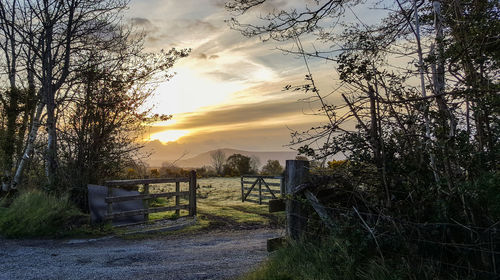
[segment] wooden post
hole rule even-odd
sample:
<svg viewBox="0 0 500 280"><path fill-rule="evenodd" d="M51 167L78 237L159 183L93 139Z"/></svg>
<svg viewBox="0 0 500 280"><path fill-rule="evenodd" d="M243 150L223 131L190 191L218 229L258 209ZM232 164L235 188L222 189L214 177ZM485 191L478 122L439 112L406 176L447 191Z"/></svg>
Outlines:
<svg viewBox="0 0 500 280"><path fill-rule="evenodd" d="M190 173L189 188L189 216L196 216L196 171L192 170Z"/></svg>
<svg viewBox="0 0 500 280"><path fill-rule="evenodd" d="M176 181L178 182L175 182L175 192L178 193L180 192L180 182ZM180 196L177 194L175 197L175 206L179 206L180 204ZM178 209L177 208L175 212L177 217L181 216L180 215L180 210Z"/></svg>
<svg viewBox="0 0 500 280"><path fill-rule="evenodd" d="M295 200L296 198L294 195L296 189L299 185L307 182L309 175L309 161L293 160L286 160L286 167L285 177L286 187L286 193L289 198L287 199L286 204L287 228L287 232L288 236L295 240L299 240L301 236L307 221L306 217L303 216L306 214L301 211L301 203Z"/></svg>
<svg viewBox="0 0 500 280"><path fill-rule="evenodd" d="M262 205L262 178L258 178L257 181L258 179L259 187L259 205Z"/></svg>
<svg viewBox="0 0 500 280"><path fill-rule="evenodd" d="M110 201L108 202L107 203L107 213L108 215L112 215L113 210L112 209L112 202ZM112 187L108 186L107 187L107 197L112 197Z"/></svg>
<svg viewBox="0 0 500 280"><path fill-rule="evenodd" d="M242 202L246 201L245 200L244 193L244 178L245 177L241 176L241 186Z"/></svg>
<svg viewBox="0 0 500 280"><path fill-rule="evenodd" d="M143 202L144 208L145 210L149 210L149 199L144 199ZM148 195L149 193L149 184L144 184L144 190L143 194ZM149 221L149 213L146 213L145 212L144 217L145 222Z"/></svg>
<svg viewBox="0 0 500 280"><path fill-rule="evenodd" d="M284 173L283 175L280 179L280 197L283 197L285 194L285 180Z"/></svg>

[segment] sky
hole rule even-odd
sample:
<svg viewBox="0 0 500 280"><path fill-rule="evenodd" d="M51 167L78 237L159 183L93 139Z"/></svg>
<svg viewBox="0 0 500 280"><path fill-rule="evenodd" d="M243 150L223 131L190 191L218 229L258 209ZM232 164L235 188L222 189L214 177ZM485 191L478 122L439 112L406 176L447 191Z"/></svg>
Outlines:
<svg viewBox="0 0 500 280"><path fill-rule="evenodd" d="M158 140L172 151L172 158L183 153L195 154L219 148L231 148L255 151L289 151L290 133L295 130L300 131L328 122L325 117L310 115L318 109L319 103L300 102L310 94L299 91L292 92L282 90L286 84L303 84L306 71L303 58L283 53L278 48L295 48L293 42L263 42L258 38L246 38L237 31L230 29L224 21L232 16L224 7L224 0L132 0L127 17L133 25L147 33L145 45L147 51L175 48L191 48L190 56L179 61L172 70L177 73L170 81L160 84L150 104L154 105L154 112L162 114L173 114L173 120L155 124L147 130L145 140ZM320 91L326 95L335 89L337 76L332 65L317 61L310 61L314 77L318 78ZM275 0L258 12L265 13L265 9L284 8L300 0ZM304 41L305 48L313 48L315 42ZM340 102L339 96L331 96L329 102Z"/></svg>

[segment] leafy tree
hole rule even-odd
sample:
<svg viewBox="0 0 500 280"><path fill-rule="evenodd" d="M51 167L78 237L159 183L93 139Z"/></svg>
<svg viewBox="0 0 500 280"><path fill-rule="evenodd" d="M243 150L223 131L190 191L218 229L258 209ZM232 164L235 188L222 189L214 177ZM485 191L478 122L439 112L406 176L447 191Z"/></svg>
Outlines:
<svg viewBox="0 0 500 280"><path fill-rule="evenodd" d="M227 160L227 168L228 170L232 170L237 176L247 174L249 174L251 170L251 160L250 158L240 154L234 154L230 156L229 156Z"/></svg>
<svg viewBox="0 0 500 280"><path fill-rule="evenodd" d="M158 178L160 177L160 173L158 169L154 168L155 169L151 169L150 172L150 177L154 178Z"/></svg>
<svg viewBox="0 0 500 280"><path fill-rule="evenodd" d="M224 164L222 174L227 177L232 177L239 176L239 174L237 170L232 168L229 164Z"/></svg>
<svg viewBox="0 0 500 280"><path fill-rule="evenodd" d="M268 160L268 162L263 167L261 173L264 175L280 175L283 173L284 169L280 164L278 160Z"/></svg>

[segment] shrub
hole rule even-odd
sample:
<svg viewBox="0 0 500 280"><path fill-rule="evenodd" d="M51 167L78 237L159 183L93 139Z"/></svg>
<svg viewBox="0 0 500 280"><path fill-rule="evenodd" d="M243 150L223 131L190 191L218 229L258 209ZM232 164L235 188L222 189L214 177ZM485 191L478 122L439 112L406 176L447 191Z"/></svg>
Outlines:
<svg viewBox="0 0 500 280"><path fill-rule="evenodd" d="M60 236L67 234L73 227L76 223L81 222L83 216L77 208L69 202L66 197L56 197L40 191L28 191L15 198L9 208L3 209L0 213L0 234L6 237L12 238L21 237L37 237Z"/></svg>

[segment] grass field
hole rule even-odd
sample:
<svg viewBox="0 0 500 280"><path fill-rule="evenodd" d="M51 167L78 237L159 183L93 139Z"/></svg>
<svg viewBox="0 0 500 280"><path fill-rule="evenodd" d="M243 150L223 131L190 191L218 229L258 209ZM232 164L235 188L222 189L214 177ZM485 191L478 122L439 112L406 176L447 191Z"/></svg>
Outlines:
<svg viewBox="0 0 500 280"><path fill-rule="evenodd" d="M206 178L198 179L197 199L198 223L195 229L224 229L228 230L239 229L246 229L264 227L273 227L278 225L280 220L280 216L270 214L267 205L259 205L255 203L241 201L241 185L239 176L234 178ZM151 187L151 192L169 192L175 189L175 184L164 184ZM172 197L171 199L159 199L153 202L153 206L167 206L174 205L175 201ZM172 212L150 214L150 219L174 218L175 214ZM181 192L188 189L187 183L181 183ZM181 199L181 204L187 204L187 200ZM182 210L180 215L186 215L187 211Z"/></svg>

